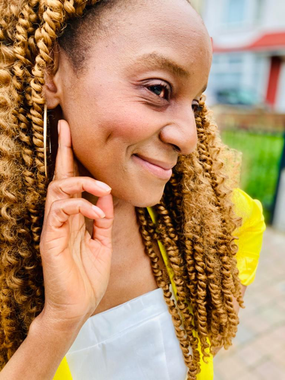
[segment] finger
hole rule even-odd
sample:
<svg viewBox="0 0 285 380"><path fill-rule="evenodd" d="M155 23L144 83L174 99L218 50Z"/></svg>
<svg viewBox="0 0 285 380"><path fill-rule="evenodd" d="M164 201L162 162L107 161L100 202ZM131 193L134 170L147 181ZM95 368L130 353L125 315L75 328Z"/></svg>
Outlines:
<svg viewBox="0 0 285 380"><path fill-rule="evenodd" d="M56 159L55 168L54 179L62 179L72 177L74 176L74 157L72 147L72 142L71 137L70 128L68 124L65 120L59 120L58 125L58 150Z"/></svg>
<svg viewBox="0 0 285 380"><path fill-rule="evenodd" d="M70 199L60 200L53 203L46 221L47 228L46 229L47 233L50 231L54 232L61 229L65 225L68 220L70 216L80 214L88 218L92 219L96 219L105 218L105 212L97 206L82 198L68 198Z"/></svg>
<svg viewBox="0 0 285 380"><path fill-rule="evenodd" d="M49 184L47 194L45 209L45 214L47 215L51 206L56 200L65 199L69 198L76 194L81 193L85 191L97 197L105 196L107 194L111 192L111 188L106 184L102 182L89 177L73 177L65 179L53 181Z"/></svg>
<svg viewBox="0 0 285 380"><path fill-rule="evenodd" d="M101 242L105 246L110 246L112 239L111 240L112 226L114 218L113 198L111 194L98 198L97 206L105 213L105 218L98 220L94 220L93 225L93 231L92 238Z"/></svg>

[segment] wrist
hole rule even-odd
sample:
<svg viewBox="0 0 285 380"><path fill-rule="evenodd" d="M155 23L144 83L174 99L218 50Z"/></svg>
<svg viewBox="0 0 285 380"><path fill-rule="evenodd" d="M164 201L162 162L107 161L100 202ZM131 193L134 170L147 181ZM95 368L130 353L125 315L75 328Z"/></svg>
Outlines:
<svg viewBox="0 0 285 380"><path fill-rule="evenodd" d="M30 327L29 331L29 335L35 335L42 334L46 335L52 339L54 338L59 339L70 340L74 340L81 328L84 322L82 319L74 319L62 318L58 316L54 316L53 314L48 312L44 309L33 321Z"/></svg>
<svg viewBox="0 0 285 380"><path fill-rule="evenodd" d="M43 312L35 318L30 327L27 337L6 365L1 373L3 379L42 380L49 380L53 379L59 365L71 346L81 327L80 321L65 321L52 317L45 312Z"/></svg>

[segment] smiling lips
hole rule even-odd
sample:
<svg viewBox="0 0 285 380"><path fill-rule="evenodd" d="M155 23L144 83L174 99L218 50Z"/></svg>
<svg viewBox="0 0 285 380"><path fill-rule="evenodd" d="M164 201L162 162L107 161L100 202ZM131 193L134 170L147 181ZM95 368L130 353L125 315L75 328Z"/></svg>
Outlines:
<svg viewBox="0 0 285 380"><path fill-rule="evenodd" d="M133 157L137 163L138 163L146 169L157 177L165 180L169 180L172 174L172 168L177 164L171 164L167 163L157 160L148 158L141 155L133 155Z"/></svg>

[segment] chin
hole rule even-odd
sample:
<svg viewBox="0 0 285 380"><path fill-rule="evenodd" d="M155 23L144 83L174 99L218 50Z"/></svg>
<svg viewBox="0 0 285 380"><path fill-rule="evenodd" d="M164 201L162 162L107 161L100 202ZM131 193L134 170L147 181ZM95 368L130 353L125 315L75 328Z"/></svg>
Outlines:
<svg viewBox="0 0 285 380"><path fill-rule="evenodd" d="M156 205L160 202L163 195L163 191L156 195L152 194L151 195L149 194L142 198L138 199L134 205L136 207L144 207L142 208L148 207L152 207Z"/></svg>
<svg viewBox="0 0 285 380"><path fill-rule="evenodd" d="M122 200L131 204L135 207L144 208L148 207L152 207L158 204L160 201L163 195L164 189L164 185L163 188L150 190L144 189L145 190L140 189L140 191L135 191L135 189L132 193L128 194L125 193L122 197L119 194L117 198ZM115 196L114 192L113 195Z"/></svg>
<svg viewBox="0 0 285 380"><path fill-rule="evenodd" d="M159 199L153 200L148 200L137 202L135 203L137 204L132 204L136 207L144 208L148 207L152 207L156 205L160 202L161 198L161 196Z"/></svg>

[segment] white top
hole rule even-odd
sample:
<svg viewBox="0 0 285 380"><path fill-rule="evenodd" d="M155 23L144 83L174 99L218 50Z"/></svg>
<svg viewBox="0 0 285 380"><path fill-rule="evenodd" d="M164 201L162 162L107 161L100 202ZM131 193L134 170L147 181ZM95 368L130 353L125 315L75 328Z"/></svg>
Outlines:
<svg viewBox="0 0 285 380"><path fill-rule="evenodd" d="M159 288L99 314L88 319L80 331L74 343L67 354L67 359L73 380L185 380L187 372L179 342L175 334L173 323L163 296L163 290Z"/></svg>

